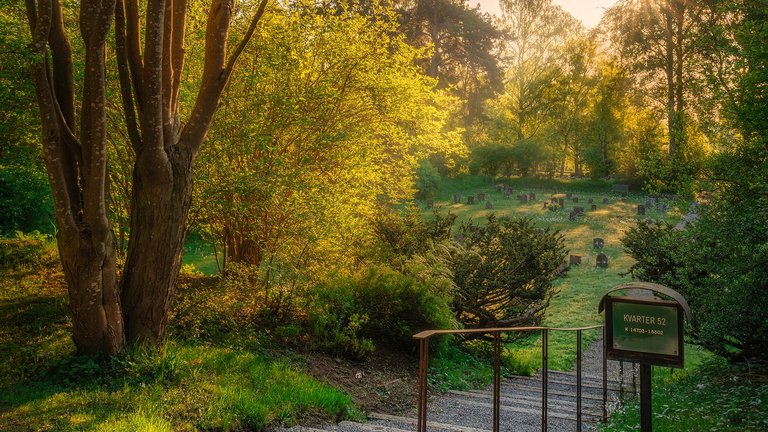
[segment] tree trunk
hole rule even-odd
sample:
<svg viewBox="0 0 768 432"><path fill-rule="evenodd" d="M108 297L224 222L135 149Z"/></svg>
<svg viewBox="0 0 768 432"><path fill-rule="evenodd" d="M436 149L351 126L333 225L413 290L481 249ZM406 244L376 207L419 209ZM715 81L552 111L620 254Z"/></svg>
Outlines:
<svg viewBox="0 0 768 432"><path fill-rule="evenodd" d="M180 267L192 194L191 159L182 152L175 151L176 147L172 147L166 160L172 176L161 179L157 178L157 160L147 157L138 157L134 173L131 227L132 235L128 250L122 283L122 296L127 342L132 343L138 342L159 345L163 339L176 280Z"/></svg>
<svg viewBox="0 0 768 432"><path fill-rule="evenodd" d="M669 151L669 159L674 158L677 148L676 126L675 97L674 57L673 22L672 12L668 4L664 11L665 19L665 72L667 84L667 104Z"/></svg>
<svg viewBox="0 0 768 432"><path fill-rule="evenodd" d="M73 321L73 339L79 355L115 354L121 351L124 344L123 333L123 321L115 275L116 266L114 240L110 232L100 238L86 227L82 227L74 236L66 235L63 230L58 240L58 248L67 284Z"/></svg>

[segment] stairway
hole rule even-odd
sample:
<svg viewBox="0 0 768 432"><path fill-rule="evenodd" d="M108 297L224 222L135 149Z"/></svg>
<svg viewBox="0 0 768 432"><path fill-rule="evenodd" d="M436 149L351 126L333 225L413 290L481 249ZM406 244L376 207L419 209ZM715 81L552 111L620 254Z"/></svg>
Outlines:
<svg viewBox="0 0 768 432"><path fill-rule="evenodd" d="M464 391L451 391L430 398L428 409L428 432L488 432L492 431L493 387L484 390ZM541 376L529 377L516 376L502 380L501 393L500 426L501 431L541 431ZM576 432L576 373L549 371L548 402L548 432ZM296 427L285 430L293 432L316 432L323 431L352 432L412 432L416 430L417 421L415 412L408 416L397 416L369 412L367 423L345 422L320 428ZM602 417L602 377L586 374L582 378L582 431L596 430L596 426ZM618 406L619 384L613 366L609 372L607 409L609 413ZM631 391L631 386L625 382L624 389Z"/></svg>

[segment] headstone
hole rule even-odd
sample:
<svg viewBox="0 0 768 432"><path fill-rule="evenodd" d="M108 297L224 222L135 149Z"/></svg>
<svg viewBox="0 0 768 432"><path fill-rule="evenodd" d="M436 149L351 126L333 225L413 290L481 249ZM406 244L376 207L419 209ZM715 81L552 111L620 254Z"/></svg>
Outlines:
<svg viewBox="0 0 768 432"><path fill-rule="evenodd" d="M459 193L455 193L453 196L453 202L456 203L460 203L461 201L461 194Z"/></svg>
<svg viewBox="0 0 768 432"><path fill-rule="evenodd" d="M577 219L577 215L575 211L571 211L569 214L569 221L575 221Z"/></svg>
<svg viewBox="0 0 768 432"><path fill-rule="evenodd" d="M485 207L487 209L492 209L493 207L493 205L491 201L487 201Z"/></svg>
<svg viewBox="0 0 768 432"><path fill-rule="evenodd" d="M589 198L588 201L589 204L593 204L594 202L593 198Z"/></svg>
<svg viewBox="0 0 768 432"><path fill-rule="evenodd" d="M473 196L467 196L467 204L471 205L475 203L475 197Z"/></svg>
<svg viewBox="0 0 768 432"><path fill-rule="evenodd" d="M499 185L496 185L496 192L499 193L503 192L505 188L505 185L501 184L497 184Z"/></svg>
<svg viewBox="0 0 768 432"><path fill-rule="evenodd" d="M536 194L532 192L528 194L529 200L534 201L536 200Z"/></svg>
<svg viewBox="0 0 768 432"><path fill-rule="evenodd" d="M610 203L609 199L607 198L603 198L602 203L602 204L606 205Z"/></svg>
<svg viewBox="0 0 768 432"><path fill-rule="evenodd" d="M597 210L597 206L596 204L592 204L591 207L591 211L595 211Z"/></svg>
<svg viewBox="0 0 768 432"><path fill-rule="evenodd" d="M614 184L612 188L612 192L614 192L626 194L629 192L629 185L625 184Z"/></svg>
<svg viewBox="0 0 768 432"><path fill-rule="evenodd" d="M593 241L593 248L602 249L604 246L604 239L602 238L594 238Z"/></svg>
<svg viewBox="0 0 768 432"><path fill-rule="evenodd" d="M596 264L598 267L607 268L608 266L608 256L603 253L599 253L596 259Z"/></svg>
<svg viewBox="0 0 768 432"><path fill-rule="evenodd" d="M579 202L579 198L577 197L573 197L572 200L574 203L578 203Z"/></svg>
<svg viewBox="0 0 768 432"><path fill-rule="evenodd" d="M524 194L520 195L519 194L519 199L521 203L527 203L528 201L528 196Z"/></svg>
<svg viewBox="0 0 768 432"><path fill-rule="evenodd" d="M426 203L427 208L431 209L432 208L434 207L434 201L432 200L428 200Z"/></svg>
<svg viewBox="0 0 768 432"><path fill-rule="evenodd" d="M485 201L485 195L484 193L480 193L477 195L478 201L478 202L482 202Z"/></svg>
<svg viewBox="0 0 768 432"><path fill-rule="evenodd" d="M543 205L542 209L543 207L543 209L547 209L549 205L549 203L548 202L544 202Z"/></svg>
<svg viewBox="0 0 768 432"><path fill-rule="evenodd" d="M645 215L646 207L643 205L638 205L637 208L637 214L640 215Z"/></svg>
<svg viewBox="0 0 768 432"><path fill-rule="evenodd" d="M563 200L562 198L558 200L559 207L562 208L564 207L564 198Z"/></svg>
<svg viewBox="0 0 768 432"><path fill-rule="evenodd" d="M574 212L578 215L583 215L584 213L584 208L579 206L575 206L573 209Z"/></svg>
<svg viewBox="0 0 768 432"><path fill-rule="evenodd" d="M504 193L504 199L510 199L511 197L511 191L507 190L505 190Z"/></svg>
<svg viewBox="0 0 768 432"><path fill-rule="evenodd" d="M570 255L569 264L572 265L580 265L581 263L581 256L577 255Z"/></svg>

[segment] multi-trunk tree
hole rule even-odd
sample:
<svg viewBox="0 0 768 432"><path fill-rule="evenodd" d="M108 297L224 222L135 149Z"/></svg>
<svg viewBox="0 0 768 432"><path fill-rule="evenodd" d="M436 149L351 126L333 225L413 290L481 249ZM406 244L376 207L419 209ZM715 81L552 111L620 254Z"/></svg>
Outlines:
<svg viewBox="0 0 768 432"><path fill-rule="evenodd" d="M79 5L79 29L84 45L82 52L74 52L66 31L61 0L26 0L34 56L32 71L42 123L44 159L52 191L59 231L58 246L69 293L75 344L79 354L116 354L128 343L143 342L156 346L162 342L187 228L187 218L192 195L192 165L208 131L220 99L238 59L264 13L269 0L260 0L242 40L228 53L229 30L235 11L234 0L212 0L207 18L203 71L196 100L185 119L180 114L180 92L185 56L185 25L189 6L186 0L147 0L142 21L139 0L82 0ZM107 54L116 55L123 113L134 158L130 219L130 240L122 275L118 277L115 253L115 240L108 216L108 180L106 102ZM73 56L81 56L85 66L78 87L73 69ZM108 48L109 34L114 34L114 50Z"/></svg>

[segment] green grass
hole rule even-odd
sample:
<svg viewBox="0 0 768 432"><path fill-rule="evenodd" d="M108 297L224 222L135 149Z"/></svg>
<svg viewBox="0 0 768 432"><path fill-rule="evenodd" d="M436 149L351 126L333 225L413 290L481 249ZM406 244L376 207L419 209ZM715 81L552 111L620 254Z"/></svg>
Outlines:
<svg viewBox="0 0 768 432"><path fill-rule="evenodd" d="M630 193L622 203L620 194L610 192L613 183L590 180L565 180L517 179L493 181L489 178L469 176L446 181L441 185L439 194L435 199L435 208L442 213L451 212L457 216L457 223L470 220L482 222L492 213L502 216L529 217L539 226L557 228L565 237L566 246L572 254L582 256L582 265L571 267L567 275L554 283L557 293L553 298L546 314L544 325L552 327L571 327L603 324L603 317L597 311L598 301L613 286L632 280L619 275L628 270L634 260L623 251L620 239L624 232L640 218L676 220L682 216L682 210L671 205L665 215L650 208L643 217L636 214L636 206L645 202L647 197L640 193ZM529 374L540 366L541 341L537 334L505 349L505 363L510 371ZM575 361L576 333L554 332L550 334L549 367L558 370L569 370ZM549 199L555 189L561 193L570 192L579 197L578 204L566 199L565 210L551 211L542 208L543 203ZM485 203L466 205L466 196L483 192L493 204L493 210L485 209ZM584 207L587 215L573 222L568 219L569 209L576 205ZM505 200L502 193L495 192L495 183L509 184L513 189L511 199ZM601 251L609 257L609 267L605 269L595 267L596 257ZM537 201L521 204L516 198L517 194L535 192ZM592 247L595 236L605 239L605 249L597 250ZM584 347L597 335L597 331L584 332ZM454 204L452 199L455 192L462 194L462 204ZM590 212L590 197L599 208ZM602 205L603 197L609 198L610 204Z"/></svg>
<svg viewBox="0 0 768 432"><path fill-rule="evenodd" d="M768 430L768 381L764 372L756 373L744 367L728 366L724 360L705 352L699 348L686 345L686 368L670 373L669 369L655 367L653 371L653 430L659 432L702 431L735 432L763 431ZM639 431L639 400L635 398L614 414L603 430L609 432Z"/></svg>
<svg viewBox="0 0 768 432"><path fill-rule="evenodd" d="M195 233L190 233L187 237L184 247L182 261L184 266L191 266L196 270L208 276L217 275L220 273L217 263L213 247L209 241L205 241L201 236ZM219 259L222 259L221 254L219 254Z"/></svg>
<svg viewBox="0 0 768 432"><path fill-rule="evenodd" d="M0 430L5 431L136 431L259 430L273 422L291 424L303 416L337 419L359 416L349 396L300 372L268 351L256 352L236 347L217 346L196 341L168 341L162 355L137 350L106 360L75 356L70 331L71 323L66 311L66 293L62 274L55 264L55 252L50 251L43 265L0 269Z"/></svg>

